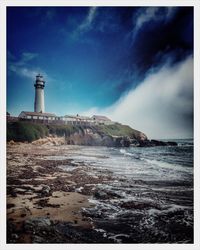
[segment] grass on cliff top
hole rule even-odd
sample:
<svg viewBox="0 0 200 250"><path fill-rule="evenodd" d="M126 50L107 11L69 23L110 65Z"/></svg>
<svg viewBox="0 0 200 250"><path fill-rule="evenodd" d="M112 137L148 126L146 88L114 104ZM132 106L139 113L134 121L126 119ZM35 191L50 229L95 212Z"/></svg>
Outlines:
<svg viewBox="0 0 200 250"><path fill-rule="evenodd" d="M19 142L23 142L28 141L26 142L31 142L40 138L45 138L43 137L50 135L48 134L53 134L59 136L69 136L72 134L81 130L83 131L82 127L78 126L68 125L59 125L47 124L49 125L32 123L27 121L17 121L13 122L8 122L7 125L7 141L13 140L14 141Z"/></svg>
<svg viewBox="0 0 200 250"><path fill-rule="evenodd" d="M132 138L136 138L139 137L140 133L139 131L133 129L129 126L128 125L124 125L117 123L110 125L98 125L98 128L101 130L106 134L112 136L128 136Z"/></svg>
<svg viewBox="0 0 200 250"><path fill-rule="evenodd" d="M48 131L47 127L41 124L35 124L28 122L16 121L18 122L15 122L7 123L7 141L13 140L16 141L21 142L28 141L26 142L31 142L40 138L42 138L48 135Z"/></svg>

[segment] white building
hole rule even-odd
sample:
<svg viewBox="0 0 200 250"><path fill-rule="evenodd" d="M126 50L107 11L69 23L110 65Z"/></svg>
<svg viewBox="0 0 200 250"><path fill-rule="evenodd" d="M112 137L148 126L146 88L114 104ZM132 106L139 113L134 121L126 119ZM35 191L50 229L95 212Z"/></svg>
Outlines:
<svg viewBox="0 0 200 250"><path fill-rule="evenodd" d="M94 120L91 118L86 116L82 116L76 115L77 116L71 115L66 115L59 118L67 124L78 125L88 125L88 124L90 125L94 123Z"/></svg>
<svg viewBox="0 0 200 250"><path fill-rule="evenodd" d="M29 120L38 120L53 121L59 120L61 119L54 114L50 113L40 113L36 112L22 111L19 116L19 118Z"/></svg>
<svg viewBox="0 0 200 250"><path fill-rule="evenodd" d="M110 120L110 119L105 116L95 115L93 115L92 118L95 124L100 124L109 125L114 124L114 122Z"/></svg>

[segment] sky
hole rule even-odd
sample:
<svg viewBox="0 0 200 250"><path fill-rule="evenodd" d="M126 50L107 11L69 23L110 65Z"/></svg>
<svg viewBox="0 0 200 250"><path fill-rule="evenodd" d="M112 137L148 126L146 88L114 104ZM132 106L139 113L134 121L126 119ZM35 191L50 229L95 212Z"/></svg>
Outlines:
<svg viewBox="0 0 200 250"><path fill-rule="evenodd" d="M35 76L39 73L43 75L46 82L45 91L45 111L61 115L71 114L94 115L105 115L115 121L128 125L145 133L150 138L193 138L193 7L187 7L7 7L7 111L13 115L18 116L21 111L34 111L34 86Z"/></svg>

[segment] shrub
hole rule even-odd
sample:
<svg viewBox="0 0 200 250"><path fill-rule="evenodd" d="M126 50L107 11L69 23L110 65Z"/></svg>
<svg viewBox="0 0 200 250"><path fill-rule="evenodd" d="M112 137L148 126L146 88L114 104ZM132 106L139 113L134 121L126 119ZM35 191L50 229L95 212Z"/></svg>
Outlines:
<svg viewBox="0 0 200 250"><path fill-rule="evenodd" d="M18 121L16 122L8 123L7 126L7 141L9 141L11 140L23 142L24 141L32 142L34 140L45 137L47 134L48 136L48 130L46 126L41 124L35 124L27 122Z"/></svg>
<svg viewBox="0 0 200 250"><path fill-rule="evenodd" d="M58 136L66 136L66 137L71 135L72 134L76 132L78 132L79 129L78 126L68 125L48 125L49 131L50 134L54 134Z"/></svg>

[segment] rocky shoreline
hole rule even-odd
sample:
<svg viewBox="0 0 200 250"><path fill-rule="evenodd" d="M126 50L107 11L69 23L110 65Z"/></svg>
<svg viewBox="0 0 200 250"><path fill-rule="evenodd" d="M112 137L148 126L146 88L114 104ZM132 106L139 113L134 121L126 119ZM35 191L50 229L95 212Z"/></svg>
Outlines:
<svg viewBox="0 0 200 250"><path fill-rule="evenodd" d="M98 183L104 183L113 181L113 176L109 173L100 171L98 175L93 176L90 174L92 171L91 167L86 165L82 162L78 163L76 170L68 172L61 167L66 166L70 167L75 164L72 159L62 160L56 159L50 159L52 156L65 155L71 150L77 150L75 146L69 146L61 149L54 145L39 145L27 143L10 143L7 147L7 243L112 243L113 241L103 237L103 233L94 231L92 221L89 217L83 215L84 208L95 206L87 200L92 194L99 196L95 188Z"/></svg>
<svg viewBox="0 0 200 250"><path fill-rule="evenodd" d="M37 140L31 143L9 142L7 146L7 243L191 243L193 226L192 203L192 193L191 170L187 168L185 173L175 167L166 170L166 166L157 166L146 161L145 154L157 154L156 158L162 151L166 156L166 152L172 153L178 147L162 147L141 149L136 147L131 150L121 148L93 147L70 145L65 145L65 138L51 137Z"/></svg>

